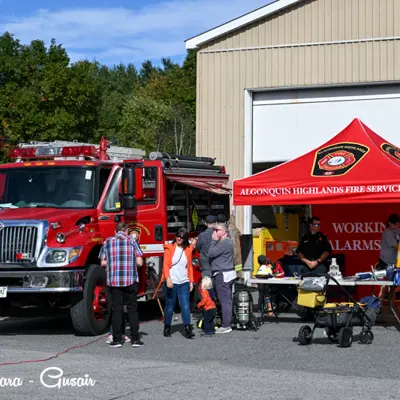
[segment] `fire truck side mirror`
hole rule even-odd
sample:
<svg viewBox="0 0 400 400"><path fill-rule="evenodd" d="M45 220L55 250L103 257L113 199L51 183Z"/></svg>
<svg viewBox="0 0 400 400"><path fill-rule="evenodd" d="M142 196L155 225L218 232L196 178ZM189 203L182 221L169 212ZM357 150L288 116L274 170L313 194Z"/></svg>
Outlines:
<svg viewBox="0 0 400 400"><path fill-rule="evenodd" d="M122 205L124 209L136 209L136 201L135 197L136 191L136 179L135 168L130 166L125 166L122 171Z"/></svg>

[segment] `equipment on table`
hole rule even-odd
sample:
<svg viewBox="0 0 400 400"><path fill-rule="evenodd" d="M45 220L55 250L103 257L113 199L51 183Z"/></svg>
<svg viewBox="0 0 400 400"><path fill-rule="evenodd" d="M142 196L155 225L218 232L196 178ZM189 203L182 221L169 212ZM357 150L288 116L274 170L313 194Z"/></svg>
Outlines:
<svg viewBox="0 0 400 400"><path fill-rule="evenodd" d="M386 270L375 270L372 268L371 272L357 272L355 275L356 279L359 280L381 280L385 278L386 276Z"/></svg>
<svg viewBox="0 0 400 400"><path fill-rule="evenodd" d="M273 266L269 263L266 265L261 265L258 269L255 275L256 278L266 278L273 277Z"/></svg>
<svg viewBox="0 0 400 400"><path fill-rule="evenodd" d="M364 303L355 301L339 283L335 278L328 274L320 278L314 278L300 283L299 288L298 304L314 310L315 321L313 329L308 324L301 327L298 334L298 340L301 345L309 345L312 340L314 332L317 328L322 328L326 331L328 338L331 342L339 342L340 347L350 347L353 340L353 327L358 326L362 327L360 335L360 342L363 344L372 344L374 337L371 328L375 323L377 314L380 308L380 303L378 299L373 296L363 299ZM350 300L348 303L326 303L329 280L333 280Z"/></svg>
<svg viewBox="0 0 400 400"><path fill-rule="evenodd" d="M386 276L388 280L393 282L395 286L400 286L400 267L390 266L385 270L387 271L384 271Z"/></svg>
<svg viewBox="0 0 400 400"><path fill-rule="evenodd" d="M326 278L322 277L307 277L309 278L304 278L298 288L298 293L297 304L304 307L311 308L315 308L319 306L323 306L326 302L326 293L324 293L324 289L327 282Z"/></svg>
<svg viewBox="0 0 400 400"><path fill-rule="evenodd" d="M257 332L259 326L257 318L253 312L253 299L250 291L244 289L239 291L234 295L233 310L233 325L235 328L243 330L250 329Z"/></svg>
<svg viewBox="0 0 400 400"><path fill-rule="evenodd" d="M391 266L388 266L387 269L377 270L376 271L372 265L371 267L371 272L359 272L355 274L355 277L359 280L376 280L376 281L389 279L387 280L393 281L392 273L393 273L395 267Z"/></svg>
<svg viewBox="0 0 400 400"><path fill-rule="evenodd" d="M332 258L330 267L329 271L329 275L330 275L336 278L342 278L342 274L340 271L339 265L336 262L336 258Z"/></svg>

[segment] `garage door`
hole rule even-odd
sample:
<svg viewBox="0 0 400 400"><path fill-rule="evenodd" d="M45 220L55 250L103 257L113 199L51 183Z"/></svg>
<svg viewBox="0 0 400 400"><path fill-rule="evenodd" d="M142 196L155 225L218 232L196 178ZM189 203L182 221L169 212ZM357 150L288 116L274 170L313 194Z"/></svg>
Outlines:
<svg viewBox="0 0 400 400"><path fill-rule="evenodd" d="M253 163L281 161L286 161L297 157L310 151L326 142L343 129L355 118L359 118L379 135L395 145L400 146L399 122L400 114L400 85L384 85L380 86L313 89L291 91L287 90L259 92L253 95Z"/></svg>

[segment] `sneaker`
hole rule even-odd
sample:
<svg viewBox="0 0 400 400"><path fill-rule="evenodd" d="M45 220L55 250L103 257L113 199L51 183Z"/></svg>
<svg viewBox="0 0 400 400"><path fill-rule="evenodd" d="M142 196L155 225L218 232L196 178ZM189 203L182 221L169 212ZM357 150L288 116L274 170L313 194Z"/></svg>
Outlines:
<svg viewBox="0 0 400 400"><path fill-rule="evenodd" d="M122 340L126 343L129 343L131 340L128 336L124 335L123 336ZM114 335L110 334L107 339L106 342L108 344L110 344L113 340L113 336Z"/></svg>
<svg viewBox="0 0 400 400"><path fill-rule="evenodd" d="M221 327L217 329L216 328L216 333L219 334L228 333L232 332L232 328L230 327Z"/></svg>
<svg viewBox="0 0 400 400"><path fill-rule="evenodd" d="M117 342L113 341L109 343L109 346L112 347L121 347L123 346L123 342Z"/></svg>
<svg viewBox="0 0 400 400"><path fill-rule="evenodd" d="M140 347L144 345L144 343L142 341L138 340L132 342L132 347Z"/></svg>

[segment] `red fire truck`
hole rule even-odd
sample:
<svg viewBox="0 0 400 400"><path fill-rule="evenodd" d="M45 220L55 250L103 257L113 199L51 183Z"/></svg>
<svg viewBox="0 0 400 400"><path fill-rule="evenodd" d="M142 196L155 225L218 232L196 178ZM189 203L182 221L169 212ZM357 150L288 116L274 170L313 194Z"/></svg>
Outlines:
<svg viewBox="0 0 400 400"><path fill-rule="evenodd" d="M163 245L173 239L178 229L184 227L189 229L191 237L195 237L204 227L205 215L223 213L228 215L231 191L230 181L224 167L215 165L213 158L176 156L163 153L151 153L148 157L133 154L129 149L111 146L103 137L99 146L70 142L36 143L22 144L10 150L9 156L14 162L0 166L0 315L7 316L23 309L53 310L68 309L75 332L80 335L99 335L107 330L110 318L110 305L106 290L106 270L100 266L99 253L105 239L115 233L116 224L120 221L128 222L130 233L135 235L145 254L145 266L139 270L140 283L139 298L145 301L151 299L161 278L163 258Z"/></svg>

